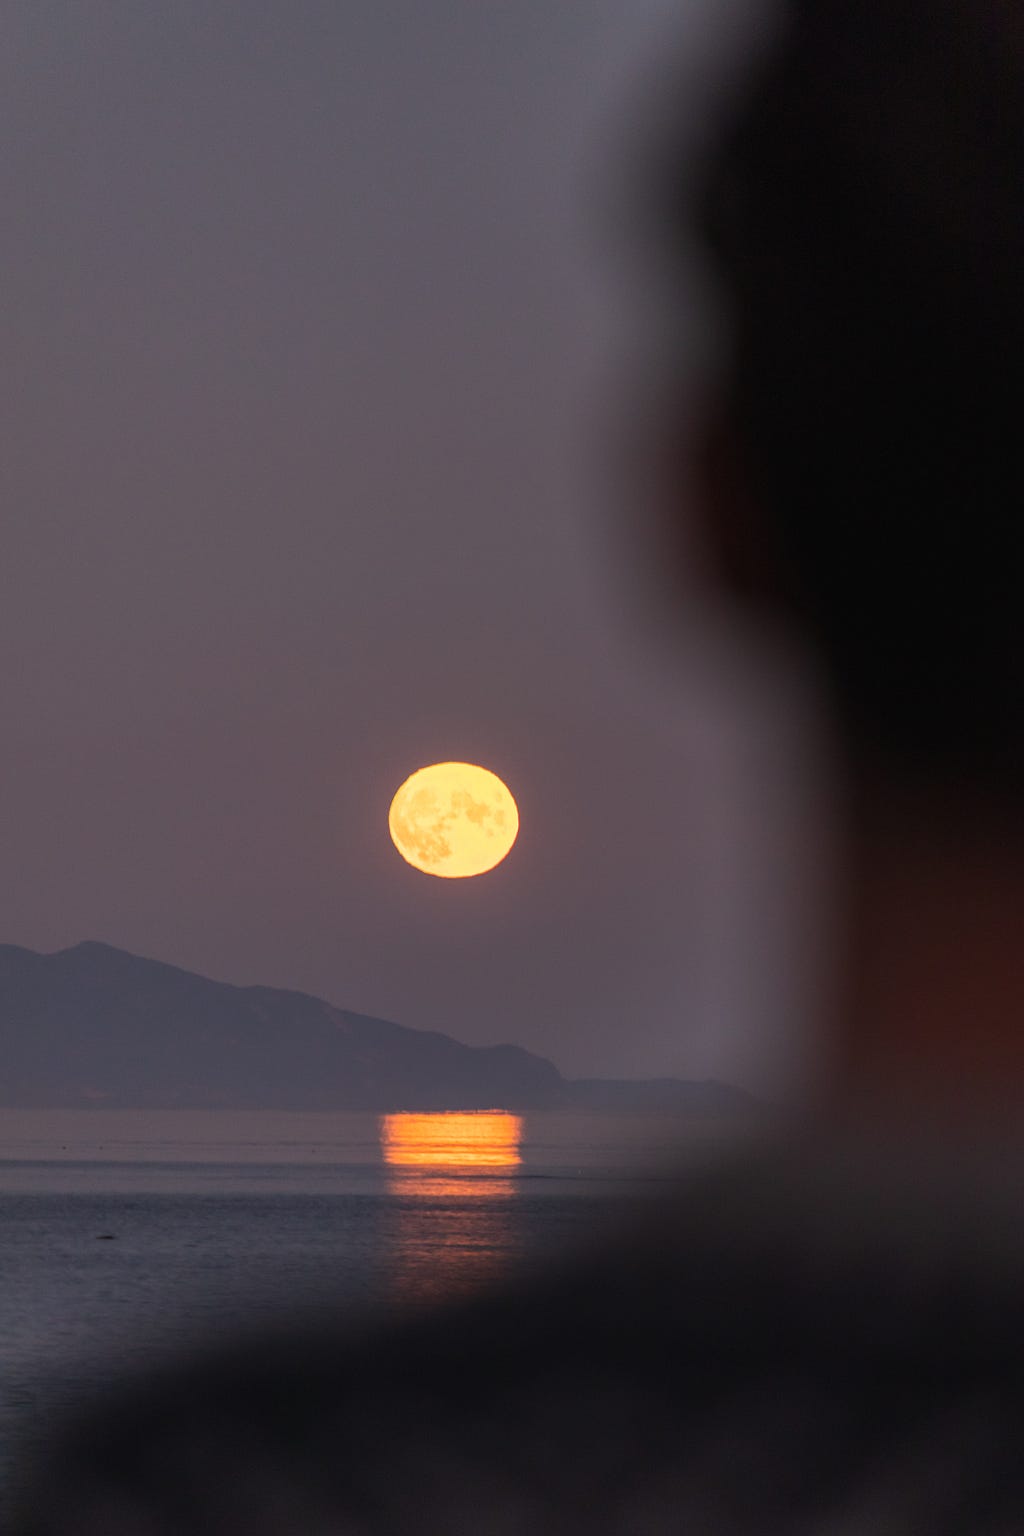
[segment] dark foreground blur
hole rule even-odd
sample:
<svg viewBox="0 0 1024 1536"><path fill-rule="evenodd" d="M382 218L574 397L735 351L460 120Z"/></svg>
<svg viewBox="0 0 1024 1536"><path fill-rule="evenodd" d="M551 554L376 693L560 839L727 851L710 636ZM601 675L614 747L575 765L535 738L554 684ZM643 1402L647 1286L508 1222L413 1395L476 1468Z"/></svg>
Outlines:
<svg viewBox="0 0 1024 1536"><path fill-rule="evenodd" d="M546 1278L398 1324L343 1328L323 1320L211 1351L127 1390L75 1429L10 1527L17 1536L195 1531L196 1536L276 1536L285 1532L337 1533L592 1532L655 1536L691 1529L736 1536L765 1530L1000 1534L1016 1529L1024 1492L1019 1451L1024 1403L1024 1242L1019 1215L1023 1169L909 1158L905 1149L814 1153L808 1145L734 1162L680 1189L652 1223L639 1219L605 1253L552 1269Z"/></svg>

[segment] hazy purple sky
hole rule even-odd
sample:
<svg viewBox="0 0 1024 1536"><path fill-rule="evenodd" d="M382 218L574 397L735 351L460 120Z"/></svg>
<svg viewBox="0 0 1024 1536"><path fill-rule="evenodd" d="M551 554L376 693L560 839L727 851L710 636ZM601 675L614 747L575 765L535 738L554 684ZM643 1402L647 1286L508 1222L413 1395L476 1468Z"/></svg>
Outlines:
<svg viewBox="0 0 1024 1536"><path fill-rule="evenodd" d="M482 1042L515 1039L578 1073L724 1072L758 1081L773 1055L752 1020L785 1005L786 897L764 874L786 812L768 763L717 669L682 646L677 667L646 653L625 619L601 526L608 473L600 452L630 308L620 256L604 252L594 171L639 78L668 40L703 47L710 4L679 8L663 0L525 0L503 7L470 0L174 0L10 0L0 15L2 376L0 940L51 950L90 936L229 980L302 987L349 1007ZM500 772L520 801L521 840L505 866L478 881L434 881L405 866L389 844L385 816L393 789L417 765L454 756Z"/></svg>

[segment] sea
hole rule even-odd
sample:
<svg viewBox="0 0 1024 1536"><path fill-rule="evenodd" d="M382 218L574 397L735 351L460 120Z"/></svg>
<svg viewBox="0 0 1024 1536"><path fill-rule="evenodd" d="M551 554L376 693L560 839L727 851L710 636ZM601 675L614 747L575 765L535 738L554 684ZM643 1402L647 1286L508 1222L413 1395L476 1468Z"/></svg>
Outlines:
<svg viewBox="0 0 1024 1536"><path fill-rule="evenodd" d="M249 1331L326 1307L338 1313L397 1312L457 1297L568 1253L665 1188L680 1168L715 1155L736 1127L658 1117L574 1113L426 1115L307 1114L195 1111L96 1111L0 1111L0 1510L12 1475L24 1458L34 1456L68 1414L83 1413L109 1383L240 1328Z"/></svg>

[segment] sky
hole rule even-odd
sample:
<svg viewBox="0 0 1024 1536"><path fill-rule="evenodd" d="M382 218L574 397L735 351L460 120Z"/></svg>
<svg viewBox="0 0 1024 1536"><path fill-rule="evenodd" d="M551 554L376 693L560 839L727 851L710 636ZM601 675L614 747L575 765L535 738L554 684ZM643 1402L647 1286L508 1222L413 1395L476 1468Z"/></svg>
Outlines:
<svg viewBox="0 0 1024 1536"><path fill-rule="evenodd" d="M622 555L641 516L609 467L616 420L650 336L651 305L612 237L613 167L667 56L678 57L697 111L725 13L718 5L632 0L481 5L478 0L175 0L11 0L0 17L0 165L3 174L0 587L0 940L50 951L91 937L233 982L302 988L349 1008L484 1044L510 1040L546 1054L570 1075L716 1075L774 1088L792 1071L802 975L795 959L809 871L797 855L813 787L800 767L803 728L783 674L717 628L696 599L671 647L646 637ZM509 860L479 880L434 880L409 868L389 843L386 811L397 784L422 763L474 760L501 774L519 801L522 832Z"/></svg>

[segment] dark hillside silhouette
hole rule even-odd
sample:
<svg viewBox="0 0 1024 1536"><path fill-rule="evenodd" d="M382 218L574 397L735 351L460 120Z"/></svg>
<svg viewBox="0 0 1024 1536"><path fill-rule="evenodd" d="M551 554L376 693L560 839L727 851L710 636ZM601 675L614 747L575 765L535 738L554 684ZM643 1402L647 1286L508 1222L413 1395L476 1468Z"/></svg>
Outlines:
<svg viewBox="0 0 1024 1536"><path fill-rule="evenodd" d="M717 1084L568 1082L552 1063L513 1044L473 1048L446 1036L347 1011L306 994L260 986L241 987L212 981L178 968L90 942L51 954L0 945L0 1107L196 1108L367 1111L583 1107L715 1113L745 1103L744 1095Z"/></svg>

